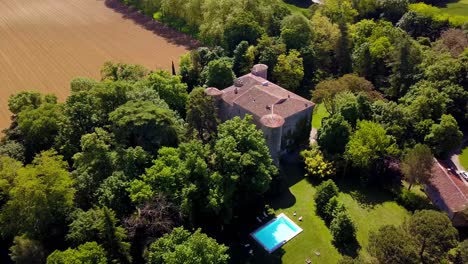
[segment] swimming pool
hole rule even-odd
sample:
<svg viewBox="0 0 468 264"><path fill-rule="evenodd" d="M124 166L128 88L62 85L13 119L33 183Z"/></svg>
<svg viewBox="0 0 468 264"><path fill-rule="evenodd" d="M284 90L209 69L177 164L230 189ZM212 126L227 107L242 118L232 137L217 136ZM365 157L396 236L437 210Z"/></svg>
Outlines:
<svg viewBox="0 0 468 264"><path fill-rule="evenodd" d="M285 215L282 213L264 225L259 228L250 235L270 253L277 249L297 235L302 232L302 228L301 228Z"/></svg>

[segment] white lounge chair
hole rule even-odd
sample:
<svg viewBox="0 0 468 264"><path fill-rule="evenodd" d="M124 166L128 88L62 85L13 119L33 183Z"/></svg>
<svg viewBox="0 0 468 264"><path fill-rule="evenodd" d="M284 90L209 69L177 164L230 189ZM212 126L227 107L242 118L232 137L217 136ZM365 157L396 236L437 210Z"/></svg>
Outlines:
<svg viewBox="0 0 468 264"><path fill-rule="evenodd" d="M249 252L250 255L253 255L253 250L252 248Z"/></svg>
<svg viewBox="0 0 468 264"><path fill-rule="evenodd" d="M250 246L249 242L248 244L244 244L244 247L249 247Z"/></svg>
<svg viewBox="0 0 468 264"><path fill-rule="evenodd" d="M260 218L258 217L256 217L257 221L261 223L262 222Z"/></svg>
<svg viewBox="0 0 468 264"><path fill-rule="evenodd" d="M297 219L300 221L302 221L303 217L301 216Z"/></svg>
<svg viewBox="0 0 468 264"><path fill-rule="evenodd" d="M263 212L264 217L268 217L268 214L265 212Z"/></svg>

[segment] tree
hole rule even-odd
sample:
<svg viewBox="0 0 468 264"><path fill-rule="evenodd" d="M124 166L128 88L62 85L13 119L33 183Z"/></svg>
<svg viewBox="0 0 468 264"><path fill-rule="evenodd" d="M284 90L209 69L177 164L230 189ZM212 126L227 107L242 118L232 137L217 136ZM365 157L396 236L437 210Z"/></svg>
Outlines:
<svg viewBox="0 0 468 264"><path fill-rule="evenodd" d="M382 17L386 18L388 20L393 23L397 23L400 19L408 10L409 1L407 0L379 0L377 1L378 5L378 9Z"/></svg>
<svg viewBox="0 0 468 264"><path fill-rule="evenodd" d="M357 128L354 134L350 138L345 151L345 158L358 167L365 169L369 169L374 166L375 166L377 161L381 161L387 156L396 154L397 150L392 138L386 134L386 130L379 124L371 121L361 121L357 123Z"/></svg>
<svg viewBox="0 0 468 264"><path fill-rule="evenodd" d="M421 144L417 144L405 154L404 158L401 164L401 169L406 178L409 183L408 190L410 190L413 184L421 183L425 183L429 180L432 175L431 172L434 162L434 158L429 147Z"/></svg>
<svg viewBox="0 0 468 264"><path fill-rule="evenodd" d="M12 140L5 140L1 142L0 143L0 156L7 156L19 161L24 162L25 160L25 149L23 145L16 141Z"/></svg>
<svg viewBox="0 0 468 264"><path fill-rule="evenodd" d="M296 91L299 87L304 76L303 60L300 56L299 52L295 50L290 50L288 55L283 54L278 57L278 61L274 69L273 74L275 79L279 85L291 91Z"/></svg>
<svg viewBox="0 0 468 264"><path fill-rule="evenodd" d="M114 154L111 150L111 144L114 140L111 134L101 128L96 128L95 132L84 135L81 139L81 152L76 153L73 157L74 163L73 165L75 169L72 173L72 175L75 180L77 191L77 195L76 199L81 208L89 208L92 202L96 200L97 190L103 181L112 174L115 169L115 163Z"/></svg>
<svg viewBox="0 0 468 264"><path fill-rule="evenodd" d="M334 182L330 179L329 180L322 182L318 187L317 185L317 190L315 195L314 198L316 209L319 215L324 215L325 210L326 206L333 197L337 196L339 191L338 188Z"/></svg>
<svg viewBox="0 0 468 264"><path fill-rule="evenodd" d="M114 212L106 207L94 208L85 212L79 209L72 214L73 221L69 226L69 232L67 236L67 240L71 241L74 245L78 245L87 242L97 241L105 249L108 259L113 262L116 261L120 263L131 263L131 258L129 253L130 247L130 243L126 242L127 236L124 228L118 225L118 221L115 216Z"/></svg>
<svg viewBox="0 0 468 264"><path fill-rule="evenodd" d="M335 114L329 118L327 118L322 121L322 126L319 128L317 136L317 141L321 148L328 154L332 155L337 154L341 154L345 151L345 147L348 142L349 138L351 134L351 127L347 121L339 114Z"/></svg>
<svg viewBox="0 0 468 264"><path fill-rule="evenodd" d="M88 91L92 89L97 83L98 82L94 80L89 78L79 77L75 77L77 78L72 79L70 83L70 89L72 93L73 94L78 93L82 91Z"/></svg>
<svg viewBox="0 0 468 264"><path fill-rule="evenodd" d="M151 200L143 205L139 206L135 212L124 220L125 227L128 232L128 235L132 242L132 254L134 263L139 263L144 261L143 256L143 252L148 242L160 237L165 234L171 232L173 228L180 225L182 221L182 214L179 208L168 200L165 196L158 194Z"/></svg>
<svg viewBox="0 0 468 264"><path fill-rule="evenodd" d="M416 241L419 260L423 263L438 263L445 259L449 250L457 246L458 231L453 227L451 222L445 213L431 210L424 210L416 212L407 222L406 227L410 236Z"/></svg>
<svg viewBox="0 0 468 264"><path fill-rule="evenodd" d="M37 92L28 92L24 91L26 92L21 92L14 95L11 95L8 100L8 105L9 109L12 113L16 115L20 113L23 109L30 108L35 109L39 107L42 103L43 99L41 94Z"/></svg>
<svg viewBox="0 0 468 264"><path fill-rule="evenodd" d="M336 49L336 61L339 63L338 68L338 74L345 74L350 73L352 69L351 52L351 47L347 23L341 20L338 24L340 32L340 36L337 42Z"/></svg>
<svg viewBox="0 0 468 264"><path fill-rule="evenodd" d="M463 137L463 133L459 130L457 122L453 116L449 115L442 115L441 119L439 124L433 124L430 131L430 134L426 135L424 140L431 147L433 151L437 156L444 157L453 149L459 146Z"/></svg>
<svg viewBox="0 0 468 264"><path fill-rule="evenodd" d="M305 168L307 173L306 176L310 176L320 178L324 178L330 176L334 174L334 168L332 163L327 161L317 146L311 146L310 150L304 150L299 153L303 159L305 164Z"/></svg>
<svg viewBox="0 0 468 264"><path fill-rule="evenodd" d="M0 208L9 200L10 196L10 190L14 187L15 182L16 177L17 179L19 169L21 169L23 165L18 161L6 156L0 156Z"/></svg>
<svg viewBox="0 0 468 264"><path fill-rule="evenodd" d="M56 250L51 254L47 258L47 264L104 264L109 263L106 257L106 253L104 249L100 245L95 242L86 242L85 244L79 245L77 249L68 248L67 250L63 251Z"/></svg>
<svg viewBox="0 0 468 264"><path fill-rule="evenodd" d="M18 264L40 264L44 263L45 259L45 252L44 248L40 242L36 240L29 239L25 234L20 236L15 236L13 242L13 246L10 247L10 256L13 261Z"/></svg>
<svg viewBox="0 0 468 264"><path fill-rule="evenodd" d="M101 69L101 80L122 81L127 81L134 82L139 80L143 78L149 71L141 65L129 64L118 63L114 63L107 61L109 62L105 62Z"/></svg>
<svg viewBox="0 0 468 264"><path fill-rule="evenodd" d="M468 46L468 36L463 30L459 29L452 28L443 32L437 42L437 45L442 48L448 49L448 50L451 54L454 57L458 57Z"/></svg>
<svg viewBox="0 0 468 264"><path fill-rule="evenodd" d="M341 248L345 248L351 246L349 245L356 242L356 228L353 222L345 210L337 214L331 222L330 227L330 231L333 237L333 242L337 247Z"/></svg>
<svg viewBox="0 0 468 264"><path fill-rule="evenodd" d="M264 35L258 40L258 44L255 48L258 55L258 62L268 66L268 76L272 76L272 74L277 63L279 56L286 53L286 45L278 38L273 38L266 36L268 35Z"/></svg>
<svg viewBox="0 0 468 264"><path fill-rule="evenodd" d="M133 147L140 146L147 151L154 153L162 146L175 146L179 141L179 136L182 132L183 128L173 111L155 104L149 101L129 101L109 114L109 119L112 123L112 128L119 142Z"/></svg>
<svg viewBox="0 0 468 264"><path fill-rule="evenodd" d="M205 84L210 87L215 87L220 89L224 89L233 84L235 76L232 70L233 65L230 59L226 57L210 61L203 71L202 75L206 81Z"/></svg>
<svg viewBox="0 0 468 264"><path fill-rule="evenodd" d="M412 237L401 228L390 225L381 226L378 231L371 232L369 236L369 244L368 249L369 253L381 263L396 264L403 263L414 264L418 263L418 253L417 246Z"/></svg>
<svg viewBox="0 0 468 264"><path fill-rule="evenodd" d="M160 98L164 100L168 105L172 109L178 112L180 115L185 116L185 107L188 96L187 89L187 85L181 81L181 77L176 75L171 75L169 72L160 70L155 72L150 73L142 82L138 84L143 86L148 87L154 90L159 94Z"/></svg>
<svg viewBox="0 0 468 264"><path fill-rule="evenodd" d="M312 31L310 23L302 14L298 13L294 13L284 18L282 22L281 29L281 38L286 45L287 49L299 49L306 46L310 43L312 36Z"/></svg>
<svg viewBox="0 0 468 264"><path fill-rule="evenodd" d="M253 65L253 57L249 55L248 48L249 50L249 43L246 41L241 41L236 47L234 51L233 64L233 70L236 75L239 76L249 73Z"/></svg>
<svg viewBox="0 0 468 264"><path fill-rule="evenodd" d="M227 22L224 29L224 40L226 43L228 49L231 53L236 48L241 41L247 41L247 43L251 45L255 45L257 40L262 34L264 31L262 27L258 24L254 17L250 12L246 10L248 12L244 12L231 17Z"/></svg>
<svg viewBox="0 0 468 264"><path fill-rule="evenodd" d="M215 182L216 188L211 189L209 198L211 203L217 203L221 205L218 212L222 212L225 223L231 220L233 211L237 213L243 207L251 204L255 197L264 193L268 190L273 177L277 175L278 171L273 162L263 134L252 122L252 116L247 115L244 119L236 117L221 124L218 128L218 136L213 151L214 164L216 172L211 175L212 179Z"/></svg>
<svg viewBox="0 0 468 264"><path fill-rule="evenodd" d="M228 248L222 244L218 244L215 240L202 233L199 229L192 233L180 227L181 228L176 228L169 234L167 234L150 245L147 256L147 263L154 264L196 263L209 263L218 264L227 263L229 257L226 253Z"/></svg>
<svg viewBox="0 0 468 264"><path fill-rule="evenodd" d="M355 18L358 14L358 12L353 6L351 1L347 0L326 0L320 9L322 13L326 16L334 23L344 22L347 23L353 23Z"/></svg>
<svg viewBox="0 0 468 264"><path fill-rule="evenodd" d="M23 137L26 150L26 160L29 161L34 157L34 155L43 150L47 150L53 146L55 139L58 134L60 127L64 120L64 118L61 105L46 103L35 109L31 108L28 108L22 111L18 115L18 127Z"/></svg>
<svg viewBox="0 0 468 264"><path fill-rule="evenodd" d="M218 110L212 97L206 95L204 88L195 88L189 95L187 103L187 115L186 120L188 124L189 130L193 132L195 131L198 139L202 140L205 143L211 140L216 135L217 131L217 127L220 121L218 117Z"/></svg>
<svg viewBox="0 0 468 264"><path fill-rule="evenodd" d="M13 185L9 192L9 199L0 212L0 220L1 232L4 237L12 237L19 234L26 234L29 238L43 242L48 241L54 241L60 237L65 219L72 207L75 190L73 187L73 182L67 170L67 165L55 151L50 150L43 152L35 157L31 164L19 169Z"/></svg>

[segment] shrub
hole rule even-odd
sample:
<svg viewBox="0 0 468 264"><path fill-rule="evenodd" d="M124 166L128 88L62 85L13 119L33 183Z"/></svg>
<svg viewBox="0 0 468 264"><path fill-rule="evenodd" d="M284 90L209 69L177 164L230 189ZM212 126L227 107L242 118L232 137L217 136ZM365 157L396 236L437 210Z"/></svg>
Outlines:
<svg viewBox="0 0 468 264"><path fill-rule="evenodd" d="M310 150L303 150L300 154L304 161L305 165L306 172L306 176L321 178L325 178L325 177L333 175L335 171L332 163L327 161L324 157L323 153L320 151L316 145L313 145Z"/></svg>
<svg viewBox="0 0 468 264"><path fill-rule="evenodd" d="M335 183L331 180L327 180L322 183L317 187L317 191L314 198L316 205L316 209L318 214L322 216L324 215L326 205L327 205L330 200L334 197L338 195L338 188Z"/></svg>
<svg viewBox="0 0 468 264"><path fill-rule="evenodd" d="M410 191L403 187L397 195L396 202L407 209L407 210L412 211L427 209L431 209L433 208L427 199L417 194Z"/></svg>
<svg viewBox="0 0 468 264"><path fill-rule="evenodd" d="M341 211L343 212L338 213L331 223L330 228L333 238L333 243L338 247L342 248L354 243L356 240L355 236L356 234L356 230L355 226L353 222L349 216L346 211Z"/></svg>
<svg viewBox="0 0 468 264"><path fill-rule="evenodd" d="M327 224L331 223L332 220L341 212L345 211L346 209L343 204L339 202L336 196L333 196L328 202L325 206L324 209L322 217Z"/></svg>

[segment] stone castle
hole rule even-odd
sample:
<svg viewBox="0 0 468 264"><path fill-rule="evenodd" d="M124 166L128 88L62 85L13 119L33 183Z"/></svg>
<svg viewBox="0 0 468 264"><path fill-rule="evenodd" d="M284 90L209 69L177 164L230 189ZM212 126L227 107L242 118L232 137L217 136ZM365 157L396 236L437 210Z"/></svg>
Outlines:
<svg viewBox="0 0 468 264"><path fill-rule="evenodd" d="M283 88L267 80L267 65L261 64L257 64L251 69L251 73L247 74L236 79L233 85L222 90L212 87L205 89L206 94L213 97L218 107L220 119L223 121L230 119L236 116L243 117L247 114L252 115L256 126L263 131L268 146L273 159L277 164L282 154L291 149L308 140L310 132L312 115L314 103Z"/></svg>

